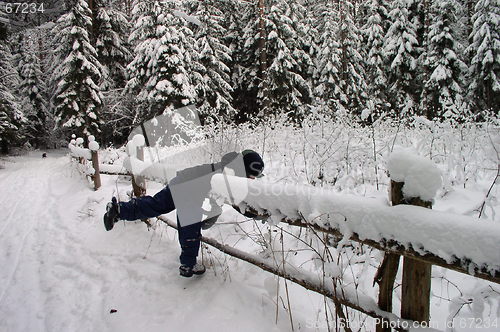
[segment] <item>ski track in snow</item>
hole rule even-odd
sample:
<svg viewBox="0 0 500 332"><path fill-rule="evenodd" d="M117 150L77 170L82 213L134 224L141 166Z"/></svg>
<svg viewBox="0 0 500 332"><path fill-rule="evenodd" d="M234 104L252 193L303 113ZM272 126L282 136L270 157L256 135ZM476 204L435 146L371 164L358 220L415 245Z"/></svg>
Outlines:
<svg viewBox="0 0 500 332"><path fill-rule="evenodd" d="M38 312L37 301L32 297L41 294L35 290L38 283L36 269L37 264L36 239L32 234L37 225L46 214L47 196L41 196L42 200L38 199L38 193L48 191L47 175L50 171L49 164L44 160L33 162L25 157L9 165L10 172L4 171L1 178L2 187L1 194L1 212L9 217L1 220L1 226L0 239L4 255L0 259L2 269L0 273L0 307L4 315L0 321L0 327L4 326L4 317L8 317L13 311L22 310L26 312ZM38 330L38 320L32 321L29 316L24 321L24 327L18 326L8 326L17 330L23 328L27 330Z"/></svg>
<svg viewBox="0 0 500 332"><path fill-rule="evenodd" d="M99 275L90 276L80 257L89 257L81 254L82 240L68 226L67 222L78 222L72 215L65 216L65 211L72 206L69 200L73 194L68 186L58 186L58 181L64 181L64 174L68 159L62 157L56 161L23 157L8 165L1 177L2 189L0 214L9 216L1 220L1 244L4 254L0 259L2 269L0 273L0 307L2 311L0 318L0 331L30 331L77 330L77 326L71 326L72 316L81 314L81 319L89 321L85 313L85 303L92 303L92 298L82 299L93 295L100 286L96 281ZM74 296L80 298L75 309L73 304L65 307L63 303ZM78 327L86 327L80 320ZM74 289L75 294L65 292Z"/></svg>

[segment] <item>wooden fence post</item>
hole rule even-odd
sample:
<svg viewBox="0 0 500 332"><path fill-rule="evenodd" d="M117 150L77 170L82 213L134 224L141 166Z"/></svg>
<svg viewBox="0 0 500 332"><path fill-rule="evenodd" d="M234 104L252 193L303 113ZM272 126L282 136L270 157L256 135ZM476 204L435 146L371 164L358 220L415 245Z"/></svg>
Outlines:
<svg viewBox="0 0 500 332"><path fill-rule="evenodd" d="M380 309L389 312L393 312L393 297L394 283L398 272L400 261L400 255L386 252L383 261L376 274L374 282L379 283L379 293L378 304ZM392 205L402 204L404 199L402 193L402 184L397 182L391 181L391 189L390 193ZM376 328L376 332L391 332L391 326L383 325L381 321Z"/></svg>
<svg viewBox="0 0 500 332"><path fill-rule="evenodd" d="M93 181L94 179L94 190L98 190L100 188L101 184L100 172L99 168L98 151L91 150L92 159L92 163L94 170Z"/></svg>
<svg viewBox="0 0 500 332"><path fill-rule="evenodd" d="M431 272L432 264L407 257L403 257L403 264L402 291L401 318L408 319L422 323L422 322L429 323L430 317L430 304L431 282ZM397 200L398 204L407 204L429 208L432 208L432 202L424 201L418 197L408 198L404 198L402 191L404 183L391 181L391 196Z"/></svg>
<svg viewBox="0 0 500 332"><path fill-rule="evenodd" d="M403 257L403 270L402 293L401 317L419 322L429 322L430 316L430 306L431 264L413 259L408 257ZM400 255L391 253L385 253L384 259L375 276L375 282L379 284L379 299L378 304L380 309L388 312L392 312L392 303L394 284L399 267ZM417 197L414 197L409 199L404 196L402 190L405 182L396 182L391 179L391 187L390 193L392 205L407 204L431 208L433 203L424 201ZM390 326L379 323L376 329L377 332L391 332Z"/></svg>
<svg viewBox="0 0 500 332"><path fill-rule="evenodd" d="M98 155L99 145L95 140L94 136L92 135L91 134L88 138L89 144L88 142L88 147L91 153L92 166L94 170L94 175L93 173L92 178L94 182L94 190L98 190L100 188L101 184Z"/></svg>
<svg viewBox="0 0 500 332"><path fill-rule="evenodd" d="M140 176L136 176L132 174L132 184L135 197L139 198L144 196L146 193L146 182L144 178ZM144 161L144 151L142 146L137 146L136 148L137 154L137 158L142 161Z"/></svg>
<svg viewBox="0 0 500 332"><path fill-rule="evenodd" d="M380 309L387 312L392 312L393 308L393 296L394 284L398 270L399 266L400 259L400 255L386 252L384 256L383 262L379 268L375 277L375 282L379 284L379 295L378 304ZM377 324L376 331L379 332L391 332L391 328L386 323L385 325L380 322Z"/></svg>

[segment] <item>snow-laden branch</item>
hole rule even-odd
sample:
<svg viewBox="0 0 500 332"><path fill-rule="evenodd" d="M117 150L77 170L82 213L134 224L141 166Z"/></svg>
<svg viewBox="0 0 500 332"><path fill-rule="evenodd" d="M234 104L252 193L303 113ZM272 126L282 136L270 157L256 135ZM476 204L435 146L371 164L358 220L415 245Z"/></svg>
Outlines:
<svg viewBox="0 0 500 332"><path fill-rule="evenodd" d="M451 269L495 282L500 284L500 222L481 220L475 218L406 205L390 206L384 201L358 196L338 194L334 191L305 185L301 186L274 184L259 180L251 180L217 174L212 179L212 191L220 203L226 202L237 205L243 210L250 207L260 214L269 214L270 222L277 223L283 220L299 225L316 228L322 231L338 233L345 238L368 244L379 249L417 258Z"/></svg>

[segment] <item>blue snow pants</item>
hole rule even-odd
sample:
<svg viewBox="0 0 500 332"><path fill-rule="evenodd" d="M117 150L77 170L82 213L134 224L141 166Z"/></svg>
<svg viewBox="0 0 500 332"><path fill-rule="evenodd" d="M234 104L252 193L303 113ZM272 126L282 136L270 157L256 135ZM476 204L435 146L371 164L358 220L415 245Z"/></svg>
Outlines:
<svg viewBox="0 0 500 332"><path fill-rule="evenodd" d="M134 198L127 202L119 202L119 216L121 220L136 220L155 217L173 211L175 207L170 189L167 185L166 187L153 196L146 196L139 198ZM191 266L195 266L200 246L201 238L201 221L184 227L181 227L177 219L178 232L181 249L180 261L181 265Z"/></svg>

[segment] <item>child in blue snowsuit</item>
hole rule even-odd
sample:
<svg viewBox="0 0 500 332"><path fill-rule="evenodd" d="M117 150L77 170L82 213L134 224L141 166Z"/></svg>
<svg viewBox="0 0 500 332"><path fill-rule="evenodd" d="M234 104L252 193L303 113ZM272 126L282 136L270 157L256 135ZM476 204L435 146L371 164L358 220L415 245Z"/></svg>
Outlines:
<svg viewBox="0 0 500 332"><path fill-rule="evenodd" d="M190 277L194 274L201 274L205 273L205 266L196 262L200 246L202 223L203 216L208 214L208 219L203 220L204 225L213 225L220 214L220 208L214 207L215 203L213 201L211 213L203 210L202 206L211 189L210 180L215 173L221 173L226 167L232 169L236 176L251 178L259 177L262 173L264 164L259 154L252 150L245 150L241 154L233 152L226 154L219 163L206 164L197 166L179 171L166 187L153 196L145 196L133 199L127 202L119 202L113 197L112 202L108 203L104 219L106 230L110 231L118 220L137 220L156 217L170 212L177 208L177 219L179 239L181 250L179 271L181 276Z"/></svg>

